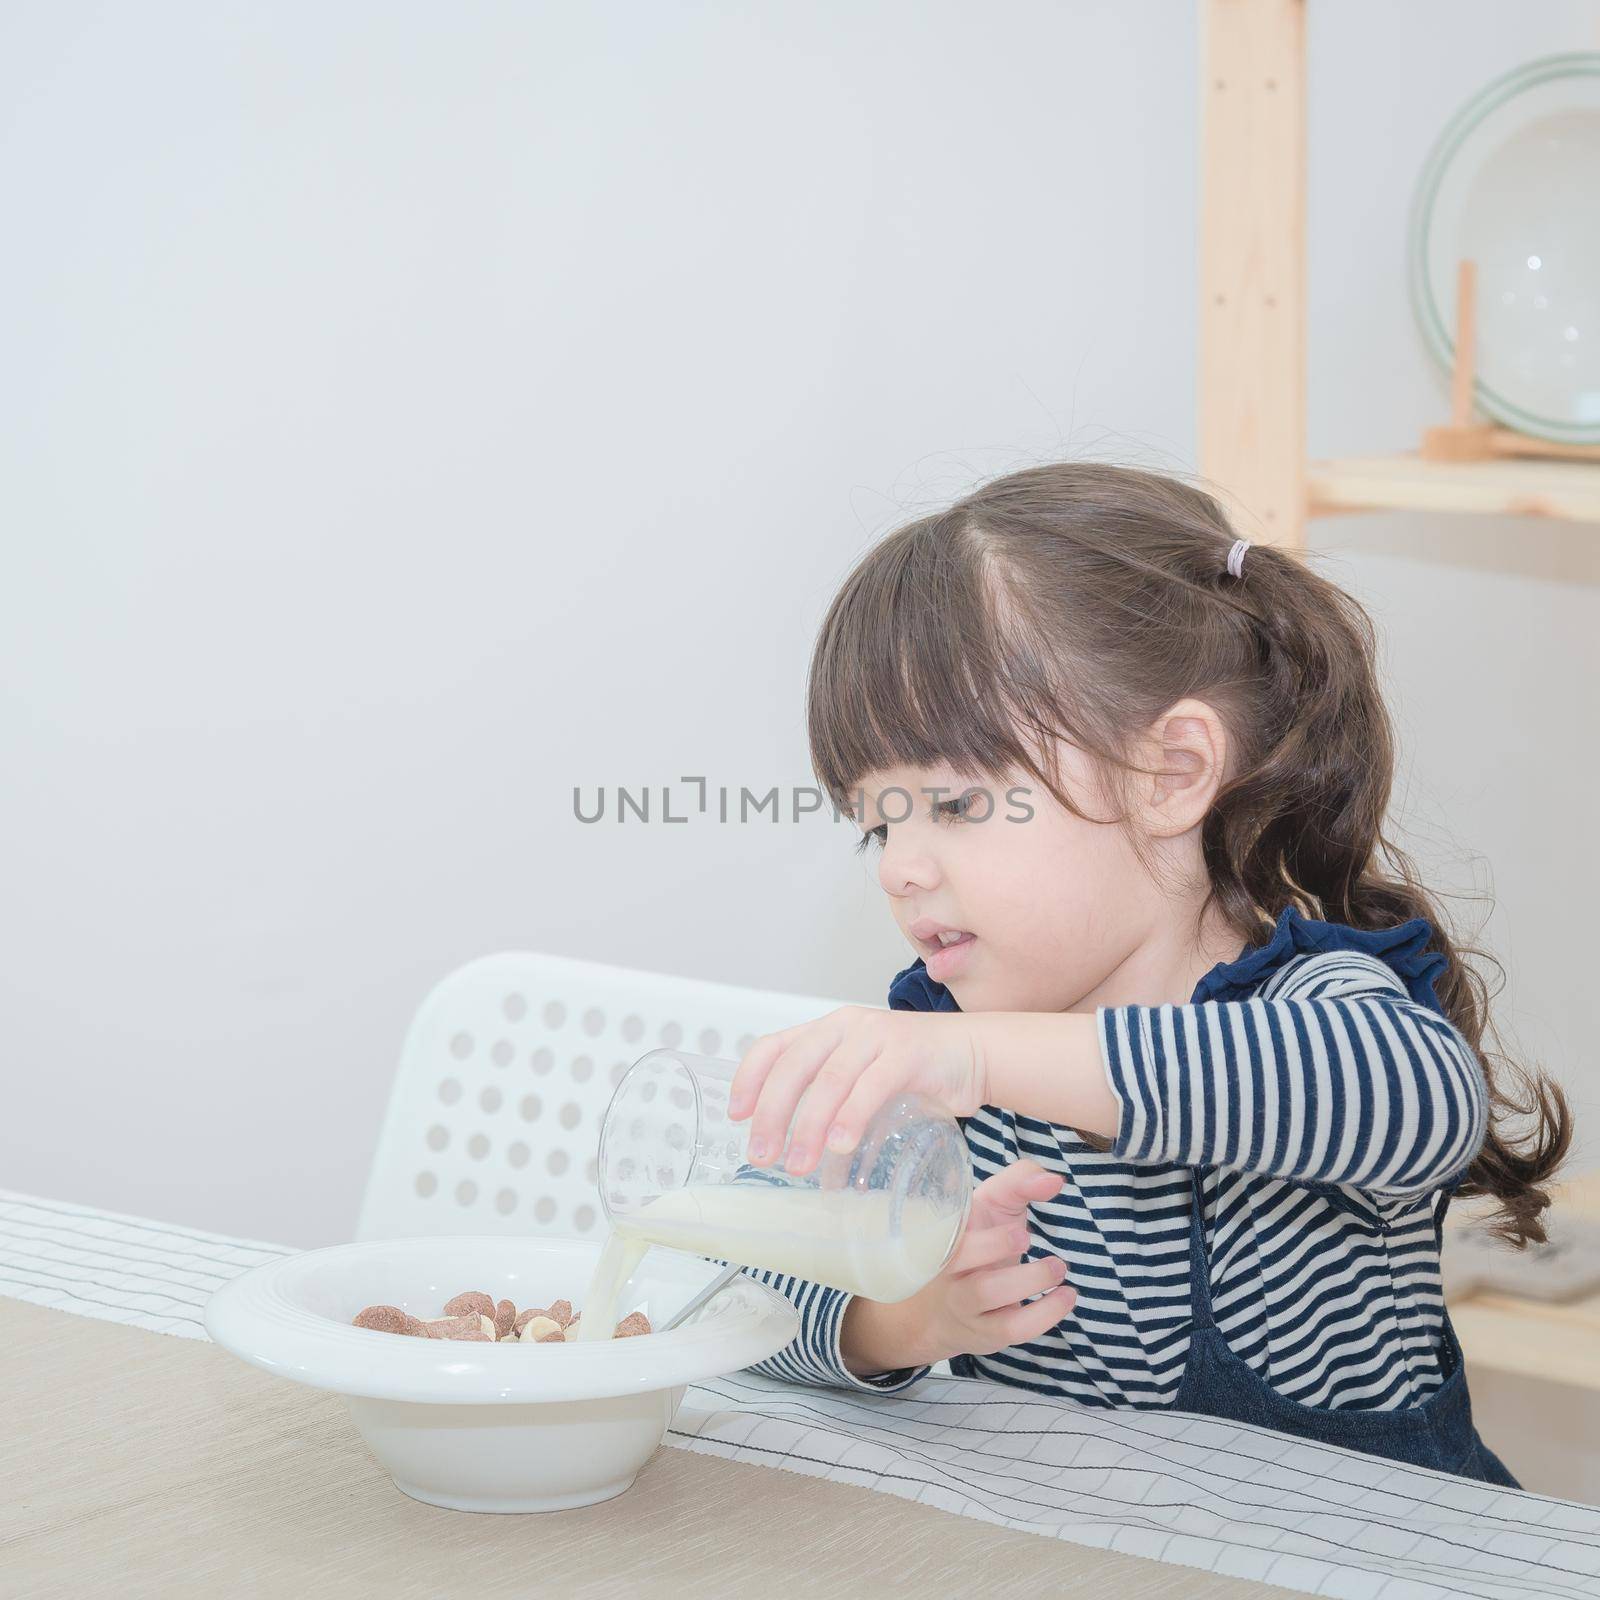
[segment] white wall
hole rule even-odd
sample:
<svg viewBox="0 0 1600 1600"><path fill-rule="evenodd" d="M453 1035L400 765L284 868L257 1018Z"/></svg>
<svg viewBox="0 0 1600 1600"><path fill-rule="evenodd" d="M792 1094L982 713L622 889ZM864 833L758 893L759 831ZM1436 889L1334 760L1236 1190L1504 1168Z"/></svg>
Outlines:
<svg viewBox="0 0 1600 1600"><path fill-rule="evenodd" d="M1195 23L1185 2L802 5L146 4L32 4L0 16L0 488L4 897L0 934L0 1185L296 1244L348 1236L400 1035L427 985L476 953L522 947L873 1002L905 956L844 825L580 826L570 811L573 784L808 783L802 684L812 633L839 578L875 534L990 471L1070 452L1184 469L1194 448ZM1317 525L1314 540L1382 617L1407 744L1405 798L1446 869L1465 846L1492 864L1512 1021L1596 1110L1586 909L1598 885L1579 809L1593 771L1600 563L1591 530L1375 518ZM1443 403L1404 306L1403 221L1411 180L1439 124L1483 79L1524 56L1599 44L1592 4L1348 4L1312 7L1312 446L1321 452L1404 445Z"/></svg>

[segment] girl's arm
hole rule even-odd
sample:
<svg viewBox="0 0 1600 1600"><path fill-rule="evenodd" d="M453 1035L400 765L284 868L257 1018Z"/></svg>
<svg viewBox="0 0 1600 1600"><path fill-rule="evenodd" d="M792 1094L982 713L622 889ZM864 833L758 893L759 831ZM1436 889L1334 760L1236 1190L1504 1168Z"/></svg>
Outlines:
<svg viewBox="0 0 1600 1600"><path fill-rule="evenodd" d="M1448 1020L1412 1000L1393 970L1371 956L1329 951L1286 966L1258 997L1236 1002L1103 1007L1091 1014L1005 1014L985 1048L990 1102L1024 1115L1112 1137L1116 1154L1135 1160L1223 1166L1286 1178L1359 1188L1374 1195L1405 1198L1435 1190L1467 1166L1483 1140L1487 1095L1478 1058Z"/></svg>

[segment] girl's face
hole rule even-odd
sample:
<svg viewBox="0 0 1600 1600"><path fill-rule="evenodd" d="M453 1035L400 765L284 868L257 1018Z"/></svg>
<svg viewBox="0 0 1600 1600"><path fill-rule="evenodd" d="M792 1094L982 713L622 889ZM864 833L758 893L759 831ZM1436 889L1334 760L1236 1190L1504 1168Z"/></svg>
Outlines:
<svg viewBox="0 0 1600 1600"><path fill-rule="evenodd" d="M1164 910L1172 910L1132 850L1123 825L1075 817L1026 773L1008 781L960 774L952 768L900 767L869 774L859 785L862 823L896 922L935 980L948 988L963 1011L1063 1011L1082 1008L1139 951ZM1083 751L1061 747L1062 786L1092 819L1113 815L1093 779L1094 767ZM964 935L947 947L937 938L941 929Z"/></svg>

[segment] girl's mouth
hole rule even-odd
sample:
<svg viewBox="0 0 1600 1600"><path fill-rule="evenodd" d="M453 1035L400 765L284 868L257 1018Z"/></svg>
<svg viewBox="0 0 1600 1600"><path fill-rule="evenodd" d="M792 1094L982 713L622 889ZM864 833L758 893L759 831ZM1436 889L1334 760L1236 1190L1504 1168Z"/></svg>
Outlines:
<svg viewBox="0 0 1600 1600"><path fill-rule="evenodd" d="M969 932L961 931L938 935L931 943L932 948L925 958L925 967L930 977L941 984L961 973L970 962L972 949L977 937Z"/></svg>

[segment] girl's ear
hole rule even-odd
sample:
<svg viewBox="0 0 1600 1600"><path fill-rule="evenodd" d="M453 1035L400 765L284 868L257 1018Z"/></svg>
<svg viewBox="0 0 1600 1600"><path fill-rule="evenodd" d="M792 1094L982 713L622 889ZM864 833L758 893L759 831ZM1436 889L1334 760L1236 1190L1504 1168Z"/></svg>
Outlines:
<svg viewBox="0 0 1600 1600"><path fill-rule="evenodd" d="M1148 780L1146 828L1156 837L1172 837L1188 831L1202 821L1223 781L1228 758L1228 737L1223 721L1213 707L1197 699L1184 699L1171 706L1153 725L1148 738L1150 760L1145 764L1155 770Z"/></svg>

